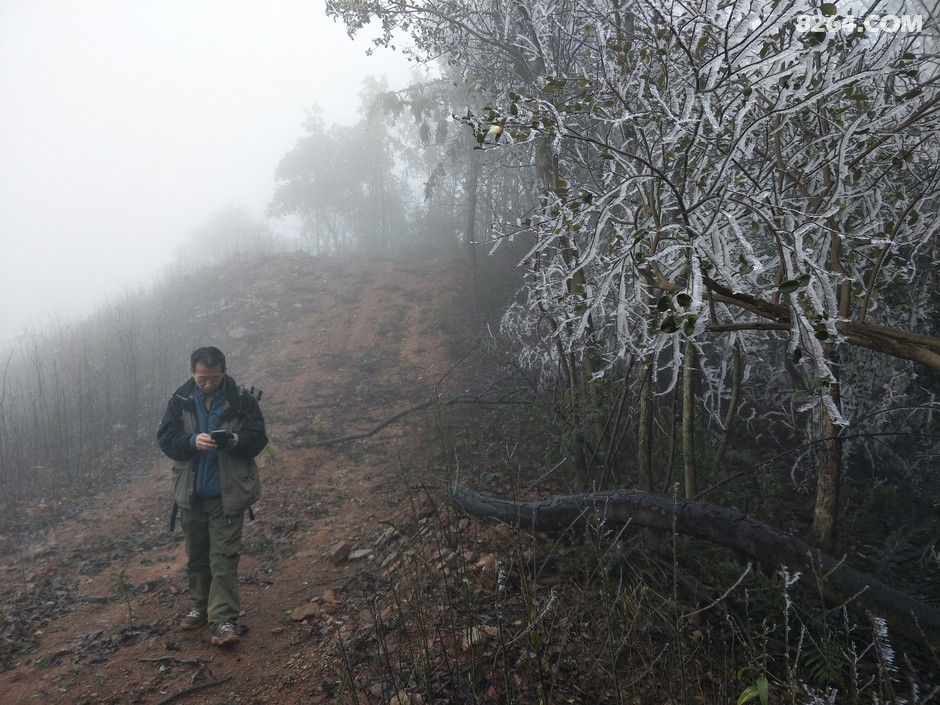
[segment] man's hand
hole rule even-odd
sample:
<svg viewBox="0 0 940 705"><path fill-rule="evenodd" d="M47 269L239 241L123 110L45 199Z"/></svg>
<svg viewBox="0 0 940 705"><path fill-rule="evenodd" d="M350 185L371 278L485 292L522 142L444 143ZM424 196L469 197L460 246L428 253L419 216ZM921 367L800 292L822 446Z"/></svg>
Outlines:
<svg viewBox="0 0 940 705"><path fill-rule="evenodd" d="M217 450L218 446L208 433L200 433L196 438L195 444L196 450L200 451Z"/></svg>
<svg viewBox="0 0 940 705"><path fill-rule="evenodd" d="M231 448L237 445L238 439L237 435L230 431L221 430L211 431L210 436L215 443L219 451Z"/></svg>

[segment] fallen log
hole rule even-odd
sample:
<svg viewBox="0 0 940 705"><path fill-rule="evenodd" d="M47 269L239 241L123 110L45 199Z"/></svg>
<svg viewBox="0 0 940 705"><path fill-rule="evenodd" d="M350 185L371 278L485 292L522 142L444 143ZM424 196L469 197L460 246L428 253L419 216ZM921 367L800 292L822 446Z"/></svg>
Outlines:
<svg viewBox="0 0 940 705"><path fill-rule="evenodd" d="M490 496L456 483L449 487L448 500L475 518L493 518L534 531L554 531L581 524L592 518L600 518L611 524L630 524L705 539L732 549L774 570L784 566L792 573L798 571L816 576L827 598L837 600L862 613L869 611L885 619L893 630L918 643L925 641L935 648L940 647L940 611L820 551L795 535L784 533L748 515L717 505L636 490L619 490L558 496L540 500L520 501Z"/></svg>

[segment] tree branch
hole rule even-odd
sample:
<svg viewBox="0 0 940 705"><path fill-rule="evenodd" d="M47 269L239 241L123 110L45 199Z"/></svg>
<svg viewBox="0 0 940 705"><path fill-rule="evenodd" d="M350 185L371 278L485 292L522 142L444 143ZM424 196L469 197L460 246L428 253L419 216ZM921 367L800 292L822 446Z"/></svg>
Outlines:
<svg viewBox="0 0 940 705"><path fill-rule="evenodd" d="M940 354L927 348L940 349L940 338L863 322L847 321L839 321L835 324L838 331L846 337L847 342L885 354L921 363L940 371ZM742 292L735 292L707 277L703 277L704 284L716 301L741 308L774 322L775 327L789 327L790 311L786 306L766 301ZM714 330L726 330L726 326L715 326ZM825 325L817 325L816 330L825 330ZM753 328L757 324L748 324Z"/></svg>
<svg viewBox="0 0 940 705"><path fill-rule="evenodd" d="M527 404L531 401L527 399L520 400L512 398L514 394L520 390L518 388L504 393L500 398L493 400L484 399L482 395L475 396L465 395L453 397L444 401L436 396L399 412L389 417L367 431L312 442L312 446L329 446L355 440L361 440L371 437L399 419L437 404L445 406L452 406L458 404L475 404L481 406L494 406L514 404Z"/></svg>
<svg viewBox="0 0 940 705"><path fill-rule="evenodd" d="M226 677L221 679L207 682L191 686L166 697L157 702L156 705L164 705L196 691L222 684L231 679L231 677Z"/></svg>
<svg viewBox="0 0 940 705"><path fill-rule="evenodd" d="M896 631L917 643L925 639L934 646L940 646L940 609L925 604L827 555L794 535L782 532L752 517L718 505L636 490L619 490L553 497L541 500L517 501L487 495L456 483L447 489L447 500L472 516L479 518L492 518L536 531L563 529L597 516L612 524L632 524L665 531L675 531L723 545L775 570L783 566L815 576L827 597L840 600L861 611L870 610L885 617Z"/></svg>
<svg viewBox="0 0 940 705"><path fill-rule="evenodd" d="M430 399L397 413L378 424L369 431L341 436L314 442L312 446L321 446L336 445L348 441L365 439L374 435L397 420L411 414L429 407L436 402L434 399Z"/></svg>

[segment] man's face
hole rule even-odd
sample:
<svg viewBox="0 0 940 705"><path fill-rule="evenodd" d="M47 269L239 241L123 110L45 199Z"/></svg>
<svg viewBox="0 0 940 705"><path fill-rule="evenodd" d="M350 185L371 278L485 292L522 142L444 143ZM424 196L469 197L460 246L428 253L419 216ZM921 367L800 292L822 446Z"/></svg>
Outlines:
<svg viewBox="0 0 940 705"><path fill-rule="evenodd" d="M220 366L209 367L201 363L197 363L195 368L190 371L197 387L207 396L213 395L220 385L224 375L225 369Z"/></svg>

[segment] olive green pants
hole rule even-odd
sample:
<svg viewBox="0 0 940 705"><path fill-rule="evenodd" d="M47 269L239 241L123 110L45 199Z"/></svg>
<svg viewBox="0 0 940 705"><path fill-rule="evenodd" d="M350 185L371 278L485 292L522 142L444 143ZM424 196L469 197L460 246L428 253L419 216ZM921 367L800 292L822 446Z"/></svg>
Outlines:
<svg viewBox="0 0 940 705"><path fill-rule="evenodd" d="M224 517L221 499L196 498L191 509L180 509L181 526L185 537L189 590L192 609L208 615L210 625L236 620L240 611L238 568L244 519L243 514L233 517Z"/></svg>

